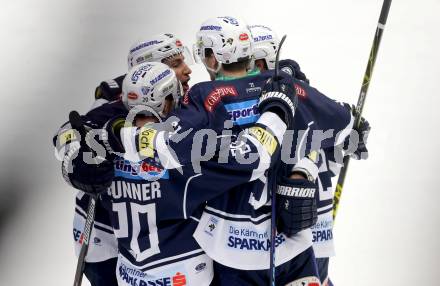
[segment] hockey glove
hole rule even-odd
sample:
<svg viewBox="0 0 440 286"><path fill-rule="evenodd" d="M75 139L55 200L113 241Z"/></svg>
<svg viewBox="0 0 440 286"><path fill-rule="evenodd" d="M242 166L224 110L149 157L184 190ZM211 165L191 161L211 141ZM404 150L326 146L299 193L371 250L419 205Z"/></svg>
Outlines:
<svg viewBox="0 0 440 286"><path fill-rule="evenodd" d="M359 126L354 128L354 130L358 132L359 138L358 148L356 150L351 156L355 159L358 160L363 160L368 158L368 150L366 146L369 134L371 128L368 121L364 118L362 116L360 122Z"/></svg>
<svg viewBox="0 0 440 286"><path fill-rule="evenodd" d="M284 232L286 235L291 236L305 229L309 228L315 224L317 220L317 208L318 188L315 182L318 176L319 170L311 153L309 156L302 158L292 169L284 165L277 182L276 205L277 203L277 228L279 232ZM292 179L291 173L300 174L299 178Z"/></svg>
<svg viewBox="0 0 440 286"><path fill-rule="evenodd" d="M346 155L350 155L354 159L359 160L363 160L368 158L368 150L366 146L369 134L371 128L369 122L365 118L361 117L358 127L354 126L352 132L356 132L358 136L353 136L352 133L349 137L349 141L345 143ZM353 116L356 116L356 111L355 106L351 106L351 111L352 109Z"/></svg>
<svg viewBox="0 0 440 286"><path fill-rule="evenodd" d="M293 79L287 74L282 72L277 78L270 78L266 83L262 91L259 103L259 109L260 115L267 111L275 113L286 123L288 129L293 129L293 120L297 103L297 98L296 93L294 86Z"/></svg>
<svg viewBox="0 0 440 286"><path fill-rule="evenodd" d="M316 184L306 179L291 179L288 177L282 177L278 182L276 194L277 214L277 230L284 233L289 237L301 231L311 227L317 222L317 201L318 189Z"/></svg>
<svg viewBox="0 0 440 286"><path fill-rule="evenodd" d="M101 83L95 90L95 99L104 99L110 101L118 100L119 99L122 92L122 84L123 80L125 77L125 75L122 75L118 77L117 78L101 82Z"/></svg>
<svg viewBox="0 0 440 286"><path fill-rule="evenodd" d="M85 156L86 153L96 155L96 152L92 152L90 147L86 144L84 135L79 135L85 133L84 127L81 128L84 129L78 132L77 128L75 135L71 135L75 131L72 129L65 129L57 136L59 140L63 141L64 155L62 162L62 172L65 180L74 187L87 193L92 194L97 194L106 190L110 186L114 176L114 169L112 161L110 161L101 157L97 158L93 158L89 156ZM69 139L64 139L66 138L64 134L69 135Z"/></svg>
<svg viewBox="0 0 440 286"><path fill-rule="evenodd" d="M114 176L114 166L112 161L105 160L98 164L91 164L84 161L82 154L87 151L81 148L80 147L78 155L75 159L72 160L72 172L68 172L67 168L64 167L67 162L63 160L63 173L70 184L74 187L87 193L96 195L107 190L107 189L111 184L113 180ZM65 160L70 160L66 156Z"/></svg>
<svg viewBox="0 0 440 286"><path fill-rule="evenodd" d="M280 60L279 65L280 69L286 73L289 74L296 79L300 80L309 84L309 80L306 76L301 70L299 65L296 61L289 59L283 59L285 60Z"/></svg>

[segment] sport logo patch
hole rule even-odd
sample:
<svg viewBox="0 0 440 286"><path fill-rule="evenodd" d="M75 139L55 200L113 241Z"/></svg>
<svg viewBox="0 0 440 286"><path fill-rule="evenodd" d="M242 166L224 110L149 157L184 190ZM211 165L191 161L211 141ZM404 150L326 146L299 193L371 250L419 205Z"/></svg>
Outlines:
<svg viewBox="0 0 440 286"><path fill-rule="evenodd" d="M242 125L256 122L260 115L258 109L258 99L254 99L256 100L252 100L229 104L225 104L225 107L234 125Z"/></svg>
<svg viewBox="0 0 440 286"><path fill-rule="evenodd" d="M186 276L184 273L178 272L171 276L167 276L159 278L154 278L150 276L150 277L143 272L135 268L128 267L123 264L118 267L117 272L121 280L127 283L127 285L152 286L186 286L187 284Z"/></svg>
<svg viewBox="0 0 440 286"><path fill-rule="evenodd" d="M128 92L127 98L131 100L136 100L138 99L138 95L136 93L132 92L130 92L129 94Z"/></svg>
<svg viewBox="0 0 440 286"><path fill-rule="evenodd" d="M246 41L250 38L249 37L247 33L243 33L239 35L239 37L240 41Z"/></svg>
<svg viewBox="0 0 440 286"><path fill-rule="evenodd" d="M138 149L139 147L139 152L141 156L152 158L154 157L154 143L153 141L155 136L157 132L158 131L152 128L148 128L142 127L140 130L138 142L139 142Z"/></svg>
<svg viewBox="0 0 440 286"><path fill-rule="evenodd" d="M293 187L290 186L278 185L277 192L275 193L285 196L301 198L313 198L315 195L316 189L314 188Z"/></svg>
<svg viewBox="0 0 440 286"><path fill-rule="evenodd" d="M249 133L253 136L263 145L267 152L272 156L276 149L278 144L274 136L269 132L262 128L257 126L258 127L252 127L249 129Z"/></svg>
<svg viewBox="0 0 440 286"><path fill-rule="evenodd" d="M167 170L160 166L155 166L145 161L137 162L138 163L131 162L122 158L118 158L120 159L115 160L114 164L115 168L115 177L121 177L130 179L135 180L142 180L146 177L158 179L169 179L169 174Z"/></svg>
<svg viewBox="0 0 440 286"><path fill-rule="evenodd" d="M135 52L143 48L153 45L162 43L164 41L152 40L154 41L144 42L130 50L130 54Z"/></svg>
<svg viewBox="0 0 440 286"><path fill-rule="evenodd" d="M94 241L93 239L95 245L100 245L101 243L101 239L97 237L94 237Z"/></svg>
<svg viewBox="0 0 440 286"><path fill-rule="evenodd" d="M258 42L263 41L271 40L273 39L272 35L259 35L253 38L254 42Z"/></svg>
<svg viewBox="0 0 440 286"><path fill-rule="evenodd" d="M154 85L161 80L171 74L171 70L169 69L168 69L164 71L153 79L151 80L150 81L150 85Z"/></svg>
<svg viewBox="0 0 440 286"><path fill-rule="evenodd" d="M138 81L140 77L144 77L146 73L147 72L152 69L152 65L148 64L145 64L139 68L134 72L132 73L131 80L134 85L137 81Z"/></svg>
<svg viewBox="0 0 440 286"><path fill-rule="evenodd" d="M234 86L223 86L221 87L216 87L207 97L204 102L205 109L210 112L212 112L222 99L223 97L228 96L237 96L238 94Z"/></svg>
<svg viewBox="0 0 440 286"><path fill-rule="evenodd" d="M150 93L151 88L148 86L142 86L141 89L143 95L148 95L149 91Z"/></svg>
<svg viewBox="0 0 440 286"><path fill-rule="evenodd" d="M59 137L59 142L61 146L67 143L69 143L77 138L73 129L70 129L62 133Z"/></svg>
<svg viewBox="0 0 440 286"><path fill-rule="evenodd" d="M205 268L206 270L206 265L207 267L206 263L203 262L203 263L198 264L195 268L196 271L199 272L204 270Z"/></svg>
<svg viewBox="0 0 440 286"><path fill-rule="evenodd" d="M332 233L333 225L333 219L332 214L330 208L330 212L327 213L322 215L319 215L317 223L313 226L311 228L313 237L312 242L315 243L326 243L333 240L333 231Z"/></svg>
<svg viewBox="0 0 440 286"><path fill-rule="evenodd" d="M220 31L223 29L219 26L212 25L208 25L206 26L202 26L200 29L200 31L212 30L216 31Z"/></svg>
<svg viewBox="0 0 440 286"><path fill-rule="evenodd" d="M217 226L218 222L218 219L214 217L210 217L210 218L205 227L204 231L209 235L213 236L213 234L212 234L215 230Z"/></svg>
<svg viewBox="0 0 440 286"><path fill-rule="evenodd" d="M181 272L177 272L172 278L172 285L175 286L183 286L187 285L186 283L186 279L185 275L180 273Z"/></svg>
<svg viewBox="0 0 440 286"><path fill-rule="evenodd" d="M294 86L295 90L297 95L302 98L306 98L307 95L305 89L303 88L299 85L295 83Z"/></svg>

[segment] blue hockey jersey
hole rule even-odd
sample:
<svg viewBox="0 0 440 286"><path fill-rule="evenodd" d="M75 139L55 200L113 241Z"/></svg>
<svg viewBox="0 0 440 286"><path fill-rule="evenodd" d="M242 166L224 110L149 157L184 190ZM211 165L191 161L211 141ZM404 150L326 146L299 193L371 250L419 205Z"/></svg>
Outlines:
<svg viewBox="0 0 440 286"><path fill-rule="evenodd" d="M234 268L248 270L269 269L270 229L270 218L271 214L269 193L266 187L267 177L261 177L256 182L238 187L222 196L216 198L208 202L194 236L198 242L208 255L221 264ZM290 138L284 138L282 157L287 163L292 164L297 162L312 150L318 151L323 148L327 149L339 144L350 132L353 120L350 110L344 106L328 98L304 82L294 80L294 84L299 100L297 111L295 115L295 131L289 134ZM288 261L312 245L312 234L310 229L301 232L292 237L286 237L283 233L278 234L275 242L276 250L276 266ZM239 102L227 103L225 108L237 127L245 127L258 119L258 114L255 115L252 106L255 102L255 98L249 97ZM242 89L258 86L258 77L248 77L248 85ZM226 85L235 81L231 80L224 82L212 82L211 85Z"/></svg>

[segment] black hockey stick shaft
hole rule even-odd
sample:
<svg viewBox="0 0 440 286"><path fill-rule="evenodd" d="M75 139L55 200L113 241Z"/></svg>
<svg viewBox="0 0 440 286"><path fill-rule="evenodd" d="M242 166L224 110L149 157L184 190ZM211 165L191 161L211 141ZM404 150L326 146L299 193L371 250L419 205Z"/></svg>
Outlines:
<svg viewBox="0 0 440 286"><path fill-rule="evenodd" d="M275 276L276 272L275 257L275 252L276 228L276 181L277 171L273 172L269 172L268 179L268 184L271 195L271 231L270 254L270 267L269 271L270 279L270 285L275 286ZM278 80L279 70L279 57L281 48L286 38L286 35L284 35L281 40L279 44L276 56L274 76L274 81Z"/></svg>
<svg viewBox="0 0 440 286"><path fill-rule="evenodd" d="M388 16L392 0L384 0L381 11L375 34L368 61L362 84L355 111L356 111L354 123L354 127L359 127L361 120L361 116L365 103L366 97L373 72L374 67L382 36ZM343 165L338 179L334 196L333 209L333 218L335 219L337 214L343 189L346 176L350 160L350 156L345 156L343 160Z"/></svg>
<svg viewBox="0 0 440 286"><path fill-rule="evenodd" d="M77 263L74 281L74 286L80 286L82 282L82 277L84 272L85 264L85 258L88 252L89 242L94 221L96 210L96 198L90 195L90 199L88 207L87 212L86 222L82 233L80 239L81 248Z"/></svg>
<svg viewBox="0 0 440 286"><path fill-rule="evenodd" d="M94 221L96 210L96 203L97 197L90 195L90 199L88 207L87 212L86 222L82 233L80 239L81 248L77 263L74 281L74 286L80 286L82 282L82 277L84 272L85 262L85 258L87 254L88 250L89 242ZM89 147L86 143L86 131L82 122L80 115L76 111L72 111L69 115L69 119L71 126L79 132L80 138L80 144L87 149L91 151Z"/></svg>

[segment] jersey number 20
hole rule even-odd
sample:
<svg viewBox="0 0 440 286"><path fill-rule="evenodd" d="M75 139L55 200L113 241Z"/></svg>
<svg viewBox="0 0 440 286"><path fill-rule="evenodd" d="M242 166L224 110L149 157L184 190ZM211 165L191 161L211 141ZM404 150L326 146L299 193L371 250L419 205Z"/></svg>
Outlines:
<svg viewBox="0 0 440 286"><path fill-rule="evenodd" d="M133 252L132 254L136 261L142 261L155 254L160 253L156 221L156 208L155 204L140 205L132 202L128 203L124 202L114 203L112 205L112 210L118 214L119 229L114 229L115 233L118 238L125 238L129 237L129 232L128 228L129 222L127 204L130 204L131 214L132 235L131 236L130 247ZM148 239L150 247L141 251L139 242L138 241ZM143 223L141 226L141 216L147 218L147 224ZM148 233L148 238L144 235Z"/></svg>

